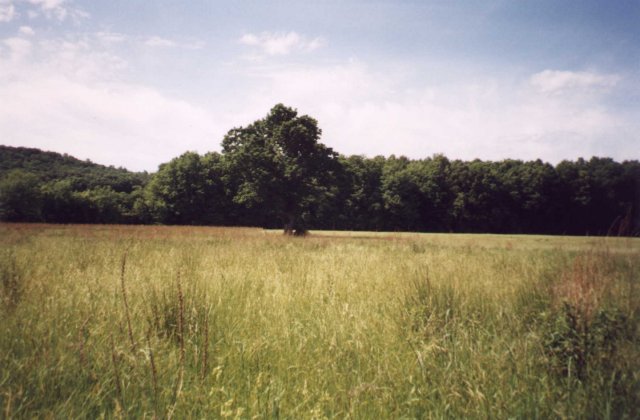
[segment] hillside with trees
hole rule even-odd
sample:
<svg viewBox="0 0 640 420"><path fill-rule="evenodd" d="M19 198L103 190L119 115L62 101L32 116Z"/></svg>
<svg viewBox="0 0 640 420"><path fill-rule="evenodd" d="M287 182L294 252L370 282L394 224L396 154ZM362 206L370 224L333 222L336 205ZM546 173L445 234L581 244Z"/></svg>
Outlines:
<svg viewBox="0 0 640 420"><path fill-rule="evenodd" d="M31 148L0 146L0 219L7 221L17 221L63 223L122 223L139 221L133 213L133 205L150 178L150 174L130 172L123 168L108 167L87 161L83 161L70 156Z"/></svg>
<svg viewBox="0 0 640 420"><path fill-rule="evenodd" d="M222 153L213 152L202 155L190 151L161 165L155 174L137 173L78 160L70 156L30 149L0 146L0 219L7 221L37 221L59 223L120 223L258 226L268 228L284 228L287 233L303 232L307 229L330 229L349 230L597 235L637 235L640 231L640 164L637 160L620 162L600 157L561 162L555 166L538 160L467 161L451 160L441 154L426 158L342 156L320 143L321 131L314 119L282 105L276 105L266 117L247 126L231 129L222 141Z"/></svg>

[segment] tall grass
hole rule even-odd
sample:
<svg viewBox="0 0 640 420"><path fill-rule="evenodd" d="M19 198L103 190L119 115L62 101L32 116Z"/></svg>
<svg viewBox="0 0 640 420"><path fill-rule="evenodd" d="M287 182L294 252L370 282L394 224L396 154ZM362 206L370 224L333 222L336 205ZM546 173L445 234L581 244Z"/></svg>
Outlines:
<svg viewBox="0 0 640 420"><path fill-rule="evenodd" d="M635 239L605 239L448 235L345 235L314 233L306 238L291 238L260 230L211 228L0 225L0 300L0 418L53 417L287 418L562 417L632 418L639 416L640 398L639 295L640 242Z"/></svg>

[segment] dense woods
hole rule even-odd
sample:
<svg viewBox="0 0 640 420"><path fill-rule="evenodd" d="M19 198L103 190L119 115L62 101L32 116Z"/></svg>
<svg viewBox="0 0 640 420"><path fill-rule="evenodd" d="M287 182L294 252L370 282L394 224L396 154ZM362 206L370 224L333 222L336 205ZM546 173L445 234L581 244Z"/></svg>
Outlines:
<svg viewBox="0 0 640 420"><path fill-rule="evenodd" d="M409 231L621 235L637 235L640 231L640 161L619 161L597 157L561 162L555 166L538 160L469 161L453 160L441 155L416 160L394 156L387 157L341 156L318 142L321 131L312 117L298 116L295 110L278 105L264 118L247 127L231 130L223 140L223 153L185 153L160 166L155 174L129 172L123 168L106 167L59 154L31 149L0 146L0 218L5 221L68 223L141 223L262 226L268 228Z"/></svg>

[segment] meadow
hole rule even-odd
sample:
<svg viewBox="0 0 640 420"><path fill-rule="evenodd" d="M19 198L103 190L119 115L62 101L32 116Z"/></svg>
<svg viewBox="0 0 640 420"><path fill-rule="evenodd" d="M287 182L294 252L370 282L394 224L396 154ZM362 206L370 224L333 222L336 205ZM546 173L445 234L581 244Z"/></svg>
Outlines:
<svg viewBox="0 0 640 420"><path fill-rule="evenodd" d="M9 418L464 418L638 418L640 414L640 238L628 238L315 232L303 238L285 237L280 232L237 228L77 225L0 224L0 417Z"/></svg>

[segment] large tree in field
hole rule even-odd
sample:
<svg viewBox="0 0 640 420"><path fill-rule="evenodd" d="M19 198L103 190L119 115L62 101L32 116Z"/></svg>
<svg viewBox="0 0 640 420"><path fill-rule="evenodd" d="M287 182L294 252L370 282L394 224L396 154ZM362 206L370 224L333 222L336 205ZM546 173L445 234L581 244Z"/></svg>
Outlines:
<svg viewBox="0 0 640 420"><path fill-rule="evenodd" d="M259 209L264 217L279 220L282 224L286 234L299 234L304 232L308 223L327 201L331 195L334 175L337 164L337 154L319 142L321 132L315 119L305 115L299 116L295 109L279 104L274 106L266 117L247 126L230 130L223 140L223 154L235 202L248 208ZM273 225L272 219L268 224Z"/></svg>

